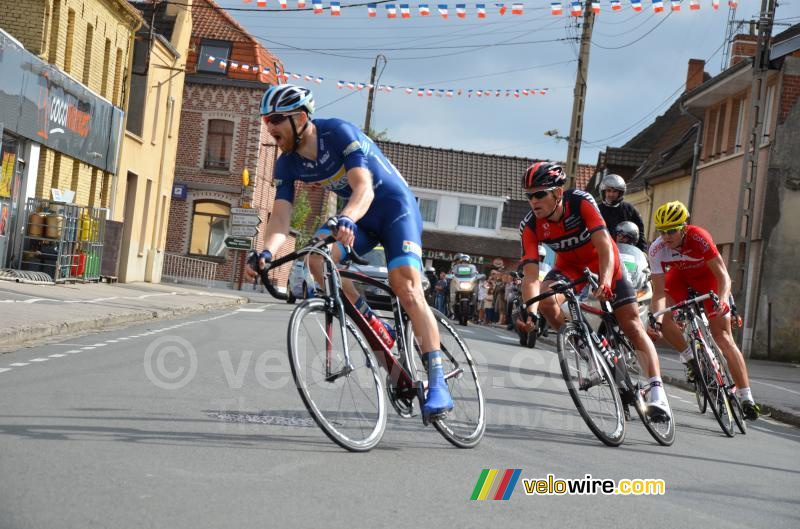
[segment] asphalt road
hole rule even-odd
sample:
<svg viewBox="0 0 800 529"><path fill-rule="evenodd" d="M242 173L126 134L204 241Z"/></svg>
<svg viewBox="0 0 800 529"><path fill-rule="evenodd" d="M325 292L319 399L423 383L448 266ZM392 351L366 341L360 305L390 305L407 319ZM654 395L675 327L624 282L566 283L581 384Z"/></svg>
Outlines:
<svg viewBox="0 0 800 529"><path fill-rule="evenodd" d="M326 438L309 417L292 382L286 352L286 330L291 306L260 304L178 320L159 321L0 355L0 528L35 528L364 527L430 526L473 527L589 526L594 527L800 527L800 430L765 419L752 424L748 434L725 438L711 415L699 415L693 394L668 386L678 428L675 446L659 447L637 421L629 422L626 442L619 448L606 448L588 431L567 393L551 346L530 350L519 347L510 331L470 326L463 332L478 362L488 405L486 436L473 450L457 450L418 418L401 419L391 411L385 437L375 450L362 454L347 453ZM617 495L558 496L526 495L523 480L546 479L549 473L559 478L643 478L664 480L664 495L621 496ZM522 469L509 501L468 501L483 469Z"/></svg>

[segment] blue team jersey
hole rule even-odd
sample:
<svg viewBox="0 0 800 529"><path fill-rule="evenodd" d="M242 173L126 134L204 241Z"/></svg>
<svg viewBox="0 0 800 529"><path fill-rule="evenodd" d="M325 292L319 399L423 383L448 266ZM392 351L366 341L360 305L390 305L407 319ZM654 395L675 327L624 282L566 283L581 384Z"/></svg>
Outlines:
<svg viewBox="0 0 800 529"><path fill-rule="evenodd" d="M339 119L316 119L312 121L317 129L317 161L309 160L294 152L283 153L277 160L275 172L276 198L293 202L296 181L319 184L340 196L348 198L353 194L347 178L347 171L356 167L363 167L371 172L376 203L385 197L411 194L406 182L399 172L384 156L377 146L353 124Z"/></svg>
<svg viewBox="0 0 800 529"><path fill-rule="evenodd" d="M421 238L423 222L414 196L401 174L385 157L377 146L353 124L339 119L314 119L317 135L317 161L309 160L294 152L283 153L277 160L275 171L276 198L293 202L296 181L318 184L347 199L353 194L347 178L347 171L357 167L365 168L371 172L374 198L367 212L356 224L358 228L354 250L362 255L370 250L379 242L384 246L389 270L402 266L411 266L421 270L422 260ZM329 234L328 228L321 228L316 234Z"/></svg>

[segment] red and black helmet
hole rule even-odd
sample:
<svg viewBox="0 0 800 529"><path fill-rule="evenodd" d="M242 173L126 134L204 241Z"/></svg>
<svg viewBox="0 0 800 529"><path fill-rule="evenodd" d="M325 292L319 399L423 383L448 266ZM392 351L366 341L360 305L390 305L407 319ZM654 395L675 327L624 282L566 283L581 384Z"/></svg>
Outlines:
<svg viewBox="0 0 800 529"><path fill-rule="evenodd" d="M523 178L523 188L542 187L553 187L565 185L567 178L565 171L560 165L550 162L536 162L527 169Z"/></svg>

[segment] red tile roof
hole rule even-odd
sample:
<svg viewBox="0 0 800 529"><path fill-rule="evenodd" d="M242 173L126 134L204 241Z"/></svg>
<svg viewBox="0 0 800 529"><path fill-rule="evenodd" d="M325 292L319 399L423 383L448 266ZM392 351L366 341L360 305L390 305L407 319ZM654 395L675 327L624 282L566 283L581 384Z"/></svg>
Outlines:
<svg viewBox="0 0 800 529"><path fill-rule="evenodd" d="M235 79L247 80L273 84L278 82L275 76L275 62L283 69L283 64L279 59L267 50L230 15L212 0L194 0L192 7L193 26L189 54L187 61L187 70L192 74L196 73L196 67L197 55L202 39L212 39L233 42L233 49L229 60L256 67L255 71L246 72L229 70L227 77ZM269 74L262 73L265 67L271 69Z"/></svg>

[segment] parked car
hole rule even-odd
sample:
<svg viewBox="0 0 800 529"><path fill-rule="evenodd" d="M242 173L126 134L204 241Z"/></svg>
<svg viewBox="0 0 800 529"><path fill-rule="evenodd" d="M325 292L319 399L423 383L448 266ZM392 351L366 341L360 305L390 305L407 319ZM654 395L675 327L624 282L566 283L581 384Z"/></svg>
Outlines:
<svg viewBox="0 0 800 529"><path fill-rule="evenodd" d="M371 278L386 282L389 274L388 273L386 258L383 246L379 245L369 252L361 256L368 261L369 265L360 265L353 263L350 265L349 270L361 273ZM356 283L356 288L365 299L372 309L391 311L391 304L389 296L381 289L361 283ZM430 286L430 281L422 273L422 290L428 290Z"/></svg>
<svg viewBox="0 0 800 529"><path fill-rule="evenodd" d="M306 299L314 296L314 291L316 287L316 283L307 264L305 259L298 259L293 264L288 276L287 287L288 303L294 303L298 299Z"/></svg>

